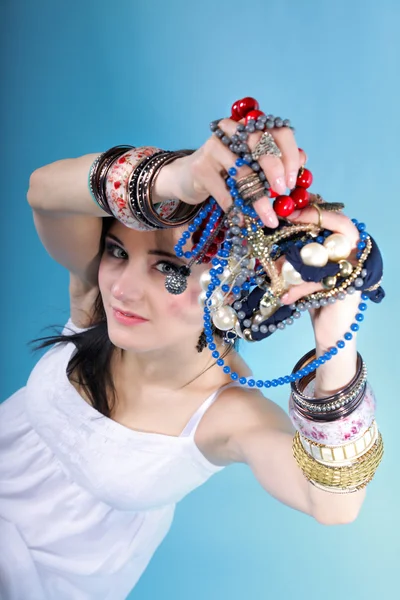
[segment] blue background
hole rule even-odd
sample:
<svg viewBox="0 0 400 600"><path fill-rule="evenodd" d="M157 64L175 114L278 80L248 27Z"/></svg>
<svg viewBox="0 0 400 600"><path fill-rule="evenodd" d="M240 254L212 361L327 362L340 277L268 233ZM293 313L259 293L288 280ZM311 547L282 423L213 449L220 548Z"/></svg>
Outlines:
<svg viewBox="0 0 400 600"><path fill-rule="evenodd" d="M230 466L178 504L174 526L130 597L140 600L172 598L179 600L270 598L315 600L398 598L396 568L400 554L397 361L399 324L397 303L398 269L395 259L398 240L399 64L400 5L397 0L365 1L253 0L252 4L237 0L192 2L175 0L117 1L2 0L0 6L2 183L1 280L1 398L5 398L24 384L39 355L31 355L25 342L42 334L41 327L68 320L68 273L48 256L37 236L26 197L30 172L48 162L107 149L115 144L154 145L170 149L200 146L209 135L208 121L227 115L233 100L248 95L257 97L263 109L293 120L299 145L306 150L315 180L312 188L331 201L345 201L348 216L362 219L381 247L385 261L384 286L388 296L382 305L371 305L358 339L379 404L377 419L384 436L386 453L358 519L350 525L326 527L268 497L245 466ZM270 378L286 374L314 342L307 316L289 330L259 344L241 346L256 375ZM271 398L287 408L288 386L273 391Z"/></svg>

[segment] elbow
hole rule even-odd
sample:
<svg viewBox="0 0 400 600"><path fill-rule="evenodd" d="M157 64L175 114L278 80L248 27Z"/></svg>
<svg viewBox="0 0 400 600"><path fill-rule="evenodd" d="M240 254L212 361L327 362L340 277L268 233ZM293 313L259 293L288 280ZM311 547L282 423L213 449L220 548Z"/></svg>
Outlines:
<svg viewBox="0 0 400 600"><path fill-rule="evenodd" d="M355 522L358 516L360 511L353 512L348 512L348 511L336 514L332 513L321 514L313 515L315 520L319 523L326 526L339 525L344 525L349 524Z"/></svg>
<svg viewBox="0 0 400 600"><path fill-rule="evenodd" d="M38 209L40 208L39 205L40 198L43 198L43 194L41 190L43 185L42 169L40 168L33 172L30 176L29 183L29 187L27 193L27 201L31 208Z"/></svg>

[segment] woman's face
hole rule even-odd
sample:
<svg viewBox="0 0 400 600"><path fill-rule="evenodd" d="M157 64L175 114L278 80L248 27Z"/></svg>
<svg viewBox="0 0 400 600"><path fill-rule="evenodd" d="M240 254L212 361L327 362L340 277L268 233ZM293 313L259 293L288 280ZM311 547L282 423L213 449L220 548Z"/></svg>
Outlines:
<svg viewBox="0 0 400 600"><path fill-rule="evenodd" d="M171 229L152 232L142 232L130 229L115 220L105 237L105 249L99 266L99 287L107 318L109 338L115 346L128 350L143 352L165 348L183 341L192 340L195 347L203 326L203 310L198 301L198 297L201 291L199 280L201 273L208 269L207 265L192 265L186 291L178 295L170 294L165 287L166 276L173 271L174 266L179 267L189 261L175 258L174 246L182 235L183 229ZM126 325L119 322L113 309L135 314L147 320ZM190 241L185 248L190 249Z"/></svg>

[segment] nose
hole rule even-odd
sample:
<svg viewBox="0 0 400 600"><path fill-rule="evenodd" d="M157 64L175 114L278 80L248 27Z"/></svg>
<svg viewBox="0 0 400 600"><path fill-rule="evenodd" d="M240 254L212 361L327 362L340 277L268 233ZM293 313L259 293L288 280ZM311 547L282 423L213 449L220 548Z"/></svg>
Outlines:
<svg viewBox="0 0 400 600"><path fill-rule="evenodd" d="M113 297L119 301L129 305L129 303L133 303L143 298L144 290L144 277L143 273L140 273L138 268L132 268L132 265L127 265L123 270L116 278L111 287L111 293Z"/></svg>

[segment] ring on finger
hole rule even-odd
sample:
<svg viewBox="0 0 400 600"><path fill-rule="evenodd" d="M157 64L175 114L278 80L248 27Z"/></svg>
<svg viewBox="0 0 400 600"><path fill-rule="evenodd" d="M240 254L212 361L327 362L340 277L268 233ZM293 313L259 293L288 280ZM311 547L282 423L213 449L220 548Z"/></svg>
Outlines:
<svg viewBox="0 0 400 600"><path fill-rule="evenodd" d="M256 190L252 191L247 196L243 195L242 197L246 206L250 206L249 205L266 196L266 192L264 187L261 187Z"/></svg>
<svg viewBox="0 0 400 600"><path fill-rule="evenodd" d="M309 205L313 207L317 210L318 214L318 227L321 229L323 229L322 220L323 215L322 214L322 210L318 204L318 203L315 202Z"/></svg>
<svg viewBox="0 0 400 600"><path fill-rule="evenodd" d="M242 178L237 181L237 188L239 192L240 193L255 186L260 184L260 179L258 174L257 173L253 173L253 174L246 176Z"/></svg>
<svg viewBox="0 0 400 600"><path fill-rule="evenodd" d="M264 155L271 155L280 158L282 157L282 153L275 141L272 135L267 131L265 131L254 149L252 155L253 160L257 160L259 158Z"/></svg>

